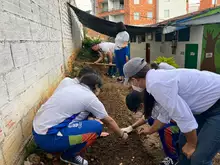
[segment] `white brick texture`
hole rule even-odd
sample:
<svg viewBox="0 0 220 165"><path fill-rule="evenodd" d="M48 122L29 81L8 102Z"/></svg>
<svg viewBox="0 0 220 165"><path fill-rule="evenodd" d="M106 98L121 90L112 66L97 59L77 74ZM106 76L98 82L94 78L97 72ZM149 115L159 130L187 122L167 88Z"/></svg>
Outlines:
<svg viewBox="0 0 220 165"><path fill-rule="evenodd" d="M15 67L21 67L27 64L28 64L29 61L26 47L25 43L17 43L15 44L11 44L12 53L15 65Z"/></svg>
<svg viewBox="0 0 220 165"><path fill-rule="evenodd" d="M3 76L0 76L0 107L1 107L7 103L9 99L8 95L7 90L6 84L3 78Z"/></svg>
<svg viewBox="0 0 220 165"><path fill-rule="evenodd" d="M10 49L10 45L7 43L3 44L5 43L0 43L0 64L1 68L0 70L0 74L3 73L5 73L12 69L14 66L13 67L13 62Z"/></svg>
<svg viewBox="0 0 220 165"><path fill-rule="evenodd" d="M8 90L10 100L11 100L18 95L22 93L25 89L25 83L24 81L22 69L17 69L12 71L7 74L6 75L6 82Z"/></svg>
<svg viewBox="0 0 220 165"><path fill-rule="evenodd" d="M75 17L72 23L68 13L67 2L72 2L75 0L0 0L0 67L1 65L0 74L0 165L20 165L16 159L25 142L31 134L32 126L32 121L39 105L47 99L52 92L59 81L62 78L70 56L81 46L81 38L76 35L72 35L72 32L78 34L82 29Z"/></svg>

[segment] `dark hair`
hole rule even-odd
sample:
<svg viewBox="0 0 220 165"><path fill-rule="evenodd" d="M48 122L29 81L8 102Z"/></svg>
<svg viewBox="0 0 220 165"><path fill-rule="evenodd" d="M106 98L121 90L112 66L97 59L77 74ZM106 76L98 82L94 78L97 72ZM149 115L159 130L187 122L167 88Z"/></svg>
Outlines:
<svg viewBox="0 0 220 165"><path fill-rule="evenodd" d="M140 71L133 76L129 78L145 78L147 73L150 69L151 68L147 65L145 65Z"/></svg>
<svg viewBox="0 0 220 165"><path fill-rule="evenodd" d="M144 115L146 119L150 117L152 114L153 109L155 105L155 101L156 102L153 96L150 94L145 90L144 95Z"/></svg>
<svg viewBox="0 0 220 165"><path fill-rule="evenodd" d="M81 69L79 73L78 78L80 78L86 74L91 73L96 73L96 72L93 68L89 67L85 67Z"/></svg>
<svg viewBox="0 0 220 165"><path fill-rule="evenodd" d="M139 108L141 103L143 103L143 96L142 98L143 93L141 92L139 92L134 90L126 96L126 104L128 109L133 112L137 112L138 108Z"/></svg>
<svg viewBox="0 0 220 165"><path fill-rule="evenodd" d="M100 75L95 73L89 73L81 77L80 82L80 84L84 84L87 85L93 92L96 88L97 85L100 89L102 85L102 80Z"/></svg>
<svg viewBox="0 0 220 165"><path fill-rule="evenodd" d="M127 31L127 29L123 22L120 22L116 23L116 31L117 33L125 31Z"/></svg>
<svg viewBox="0 0 220 165"><path fill-rule="evenodd" d="M155 62L153 63L151 63L151 68L154 69L159 69L159 65Z"/></svg>

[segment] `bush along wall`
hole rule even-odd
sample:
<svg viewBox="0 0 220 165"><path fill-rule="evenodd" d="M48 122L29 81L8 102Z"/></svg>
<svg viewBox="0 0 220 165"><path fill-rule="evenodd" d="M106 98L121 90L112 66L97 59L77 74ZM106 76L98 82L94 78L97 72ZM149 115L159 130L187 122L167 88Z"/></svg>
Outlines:
<svg viewBox="0 0 220 165"><path fill-rule="evenodd" d="M77 60L90 61L88 62L95 61L98 57L98 53L94 51L91 49L92 45L97 44L102 42L103 41L99 38L91 38L87 36L86 36L83 42L82 43L82 47L77 57Z"/></svg>

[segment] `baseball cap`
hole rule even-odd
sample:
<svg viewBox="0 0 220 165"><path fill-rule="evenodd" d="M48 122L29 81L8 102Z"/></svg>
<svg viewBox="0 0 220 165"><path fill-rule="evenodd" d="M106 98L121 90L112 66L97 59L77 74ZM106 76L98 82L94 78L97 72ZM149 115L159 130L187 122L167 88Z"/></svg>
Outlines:
<svg viewBox="0 0 220 165"><path fill-rule="evenodd" d="M145 59L138 57L134 58L133 58L130 60L124 65L123 70L125 77L125 81L127 82L129 78L135 75L148 64L147 63L145 60Z"/></svg>
<svg viewBox="0 0 220 165"><path fill-rule="evenodd" d="M143 93L136 91L132 91L131 93L127 95L126 100L126 104L129 110L133 112L137 112L138 108L139 108L141 103L142 103L142 99L141 94Z"/></svg>

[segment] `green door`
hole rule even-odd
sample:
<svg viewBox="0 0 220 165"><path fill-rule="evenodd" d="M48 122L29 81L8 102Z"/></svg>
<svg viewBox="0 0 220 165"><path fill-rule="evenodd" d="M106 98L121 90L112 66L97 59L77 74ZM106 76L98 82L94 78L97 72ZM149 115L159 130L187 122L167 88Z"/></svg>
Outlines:
<svg viewBox="0 0 220 165"><path fill-rule="evenodd" d="M198 44L186 44L185 49L185 68L197 69L198 52Z"/></svg>

